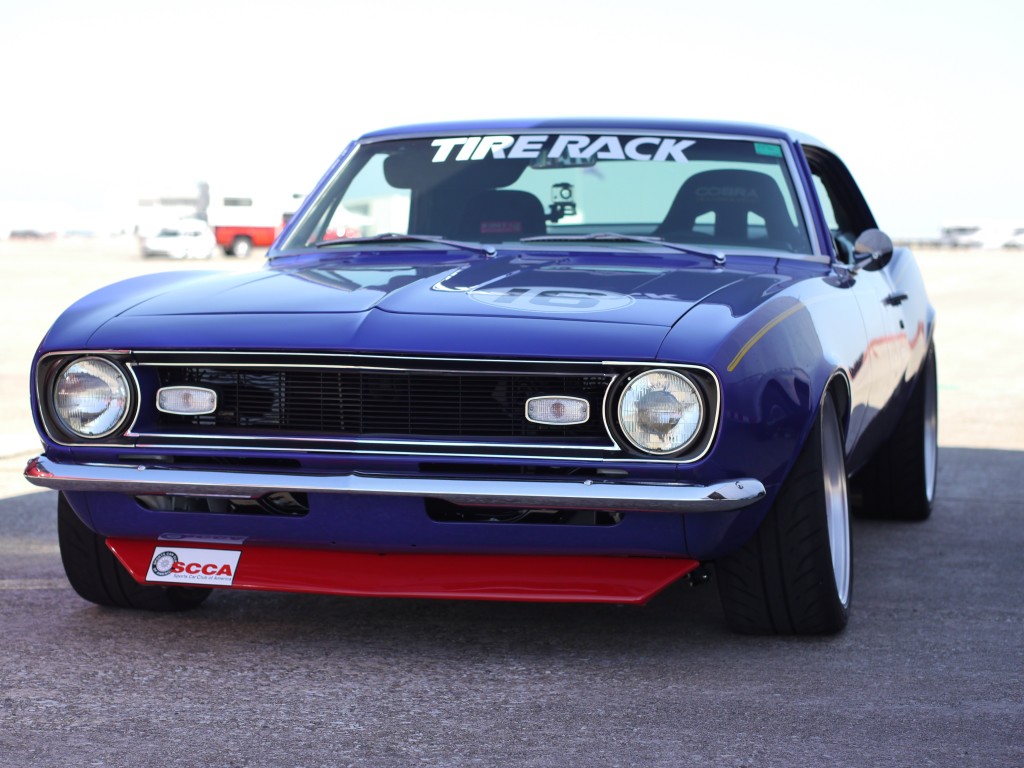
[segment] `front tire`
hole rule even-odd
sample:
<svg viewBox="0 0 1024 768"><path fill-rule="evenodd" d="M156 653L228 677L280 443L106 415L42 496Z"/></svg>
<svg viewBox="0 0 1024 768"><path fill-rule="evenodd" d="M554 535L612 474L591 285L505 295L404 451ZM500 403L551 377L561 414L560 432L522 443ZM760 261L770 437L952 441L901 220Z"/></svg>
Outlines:
<svg viewBox="0 0 1024 768"><path fill-rule="evenodd" d="M174 586L164 587L143 585L136 582L107 547L104 538L91 531L76 514L64 495L60 493L58 504L58 534L61 556L67 578L76 592L84 599L102 606L130 608L164 612L182 611L197 607L210 595L211 589Z"/></svg>
<svg viewBox="0 0 1024 768"><path fill-rule="evenodd" d="M716 562L715 568L724 614L731 629L746 634L779 634L820 635L836 633L844 628L848 620L852 583L852 554L844 443L838 412L830 395L824 396L817 421L773 505L757 532L740 550Z"/></svg>

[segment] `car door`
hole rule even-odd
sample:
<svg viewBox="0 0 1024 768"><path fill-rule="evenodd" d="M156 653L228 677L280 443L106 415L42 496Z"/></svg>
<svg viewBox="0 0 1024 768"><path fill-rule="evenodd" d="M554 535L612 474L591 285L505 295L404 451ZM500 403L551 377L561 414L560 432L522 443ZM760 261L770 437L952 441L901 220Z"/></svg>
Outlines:
<svg viewBox="0 0 1024 768"><path fill-rule="evenodd" d="M853 270L853 244L862 232L877 225L860 191L849 172L838 158L823 148L803 146L811 170L815 188L833 238L833 243L839 262L851 266L846 278L857 299L864 332L864 345L858 370L852 372L854 405L847 445L861 443L864 453L872 449L871 428L877 416L891 401L907 369L906 340L903 304L907 297L894 286L888 262L877 262ZM867 435L869 439L861 440L862 435Z"/></svg>

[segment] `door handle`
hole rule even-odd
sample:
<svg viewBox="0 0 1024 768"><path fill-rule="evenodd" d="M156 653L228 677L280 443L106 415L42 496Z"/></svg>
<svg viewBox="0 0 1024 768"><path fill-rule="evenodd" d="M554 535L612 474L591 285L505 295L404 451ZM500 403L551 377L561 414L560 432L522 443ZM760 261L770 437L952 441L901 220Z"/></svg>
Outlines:
<svg viewBox="0 0 1024 768"><path fill-rule="evenodd" d="M891 306L899 306L904 301L908 299L908 294L899 292L901 293L894 293L886 297L883 301L884 304Z"/></svg>

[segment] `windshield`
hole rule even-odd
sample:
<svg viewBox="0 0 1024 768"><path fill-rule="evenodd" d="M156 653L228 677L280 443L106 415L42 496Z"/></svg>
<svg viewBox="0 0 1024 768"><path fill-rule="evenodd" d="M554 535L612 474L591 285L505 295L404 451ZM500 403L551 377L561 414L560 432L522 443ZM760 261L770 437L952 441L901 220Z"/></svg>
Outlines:
<svg viewBox="0 0 1024 768"><path fill-rule="evenodd" d="M292 252L316 245L344 248L346 239L371 237L387 233L431 236L465 242L540 247L538 243L522 243L529 238L577 238L592 234L654 237L670 242L703 246L781 250L792 254L812 251L782 146L778 141L647 135L560 134L523 134L403 139L360 144L284 242L282 252Z"/></svg>

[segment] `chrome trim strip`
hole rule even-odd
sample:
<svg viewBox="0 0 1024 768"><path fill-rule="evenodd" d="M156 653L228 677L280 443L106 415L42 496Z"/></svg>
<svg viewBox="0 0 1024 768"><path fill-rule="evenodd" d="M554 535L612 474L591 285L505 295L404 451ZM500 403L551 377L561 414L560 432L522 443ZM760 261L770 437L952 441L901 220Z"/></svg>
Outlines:
<svg viewBox="0 0 1024 768"><path fill-rule="evenodd" d="M397 371L402 372L422 370L431 373L450 374L477 373L489 375L519 375L548 376L579 375L581 371L536 371L489 369L478 371L470 371L466 369L444 368L433 368L415 369L408 366L394 365L388 366L382 365L295 363L279 363L269 362L255 363L213 362L207 363L200 360L189 362L140 362L135 364L139 367L180 368L185 367L236 368L251 368L331 370ZM248 353L232 352L227 354L262 354L266 356L274 354L284 356L309 353ZM508 360L480 360L484 362L508 363ZM593 375L614 378L609 374L597 372ZM451 359L434 358L450 363ZM335 356L346 356L343 352ZM416 359L416 358L397 358L393 359ZM428 360L433 358L422 358Z"/></svg>
<svg viewBox="0 0 1024 768"><path fill-rule="evenodd" d="M588 445L525 443L477 442L457 441L381 439L358 437L338 437L280 436L266 434L250 435L150 433L128 433L127 437L148 439L211 440L232 440L242 442L252 442L259 441L265 444L274 442L316 444L336 444L439 447L528 449L541 448L550 450L585 451L611 451L619 449L614 445ZM200 445L188 446L178 445L177 448L188 447L202 448L206 446Z"/></svg>
<svg viewBox="0 0 1024 768"><path fill-rule="evenodd" d="M320 448L305 446L292 449L297 454L377 456L404 456L415 457L419 461L432 461L440 459L453 459L516 460L540 462L578 463L590 465L595 463L610 464L644 464L662 466L672 463L682 466L693 462L679 460L648 458L639 459L626 457L576 456L549 454L520 454L449 452L426 453L422 451L404 450L365 450L338 448ZM188 445L152 442L139 442L130 446L111 446L131 450L189 451L193 452L220 451L231 453L246 452L268 454L279 454L287 449L277 449L265 446L199 445ZM590 450L612 451L616 449L608 448L590 448ZM179 453L184 456L192 453Z"/></svg>
<svg viewBox="0 0 1024 768"><path fill-rule="evenodd" d="M30 461L24 473L27 480L37 486L66 491L110 492L137 495L235 496L249 498L280 491L437 498L459 505L621 510L675 513L727 512L747 506L766 496L762 482L748 478L727 480L706 486L672 483L625 482L596 480L519 480L496 478L446 478L355 473L324 476L226 471L182 470L142 466L132 467L92 464L62 464L41 456Z"/></svg>
<svg viewBox="0 0 1024 768"><path fill-rule="evenodd" d="M237 356L269 356L302 358L307 357L332 358L332 357L374 360L405 360L425 362L488 363L499 363L513 365L541 365L546 366L565 365L597 368L603 365L652 365L704 368L699 365L693 364L650 361L616 361L587 359L579 360L556 359L459 357L419 355L350 353L342 351L332 352L317 352L282 350L273 351L261 350L161 350L140 349L127 351L105 350L84 350L80 354L130 354L141 357L158 358L162 356L174 357L191 356L222 356L226 358ZM192 362L155 362L147 360L137 363L143 365L187 366L196 364ZM75 354L80 351L49 352L44 356ZM308 366L303 367L352 367L339 365ZM225 362L209 365L237 365Z"/></svg>

